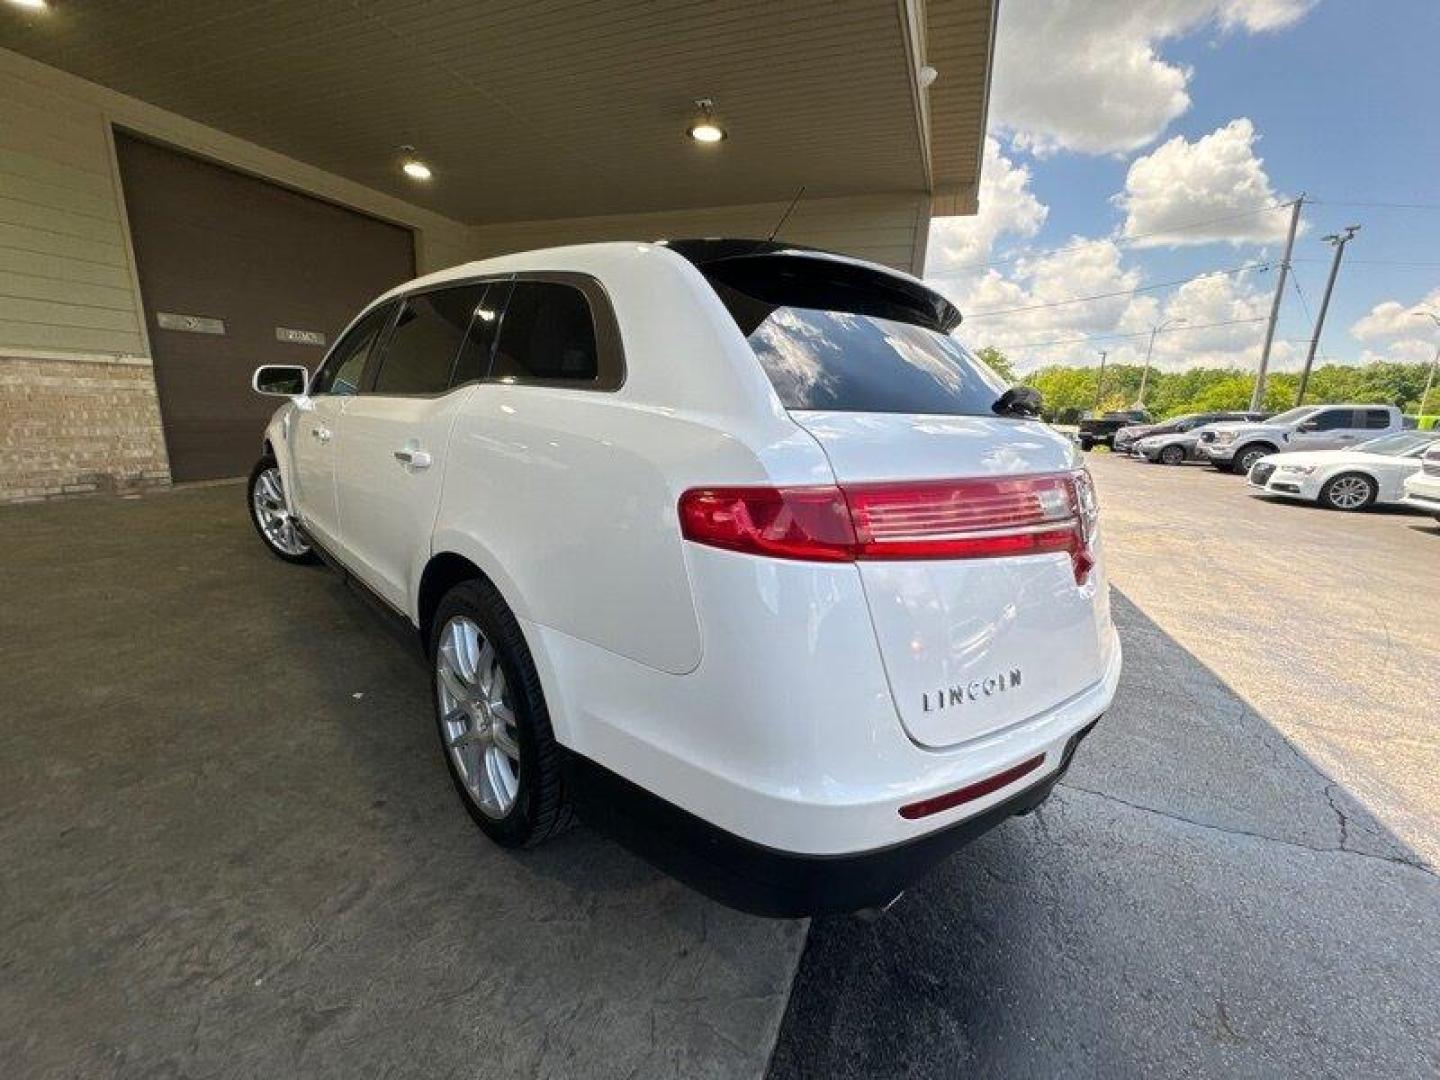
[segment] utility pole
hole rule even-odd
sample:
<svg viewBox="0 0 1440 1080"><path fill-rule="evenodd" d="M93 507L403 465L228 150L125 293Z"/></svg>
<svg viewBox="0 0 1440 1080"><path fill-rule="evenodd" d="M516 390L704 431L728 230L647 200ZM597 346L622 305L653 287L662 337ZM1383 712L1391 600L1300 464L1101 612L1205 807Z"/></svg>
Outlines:
<svg viewBox="0 0 1440 1080"><path fill-rule="evenodd" d="M1437 341L1436 350L1431 363L1424 390L1421 396L1418 408L1418 414L1422 416L1427 415L1425 409L1435 378L1437 365L1440 365L1440 341ZM1440 315L1430 311L1423 311L1414 313L1418 317L1429 317L1436 325L1437 329L1440 329Z"/></svg>
<svg viewBox="0 0 1440 1080"><path fill-rule="evenodd" d="M1254 412L1262 411L1269 360L1284 289L1291 263L1291 257L1301 211L1305 196L1302 192L1291 204L1292 211L1284 254L1281 261L1274 295L1264 340L1257 378L1252 394L1249 411Z"/></svg>
<svg viewBox="0 0 1440 1080"><path fill-rule="evenodd" d="M1152 354L1156 336L1165 327L1173 324L1177 325L1189 321L1185 318L1181 317L1164 320L1157 324L1152 330L1149 340L1138 396L1137 404L1139 408L1143 409L1146 390Z"/></svg>
<svg viewBox="0 0 1440 1080"><path fill-rule="evenodd" d="M1313 335L1308 347L1307 354L1298 389L1296 403L1297 408L1303 402L1331 296L1346 245L1360 229L1359 225L1345 226L1343 234L1330 234L1321 239L1335 247L1335 254L1319 310Z"/></svg>
<svg viewBox="0 0 1440 1080"><path fill-rule="evenodd" d="M1103 350L1100 352L1101 360L1100 369L1097 378L1097 387L1095 403L1093 414L1098 417L1100 410L1100 405L1103 394L1103 380L1108 352Z"/></svg>

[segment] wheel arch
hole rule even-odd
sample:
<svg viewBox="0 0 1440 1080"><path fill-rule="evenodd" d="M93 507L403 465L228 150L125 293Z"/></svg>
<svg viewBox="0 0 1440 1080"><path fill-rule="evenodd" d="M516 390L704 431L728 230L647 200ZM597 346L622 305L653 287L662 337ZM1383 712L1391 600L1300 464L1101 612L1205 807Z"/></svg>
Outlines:
<svg viewBox="0 0 1440 1080"><path fill-rule="evenodd" d="M485 581L494 587L494 582L470 559L452 551L443 551L433 555L424 567L418 583L415 607L419 634L422 646L428 654L430 646L431 625L436 610L445 593L461 582L476 579Z"/></svg>

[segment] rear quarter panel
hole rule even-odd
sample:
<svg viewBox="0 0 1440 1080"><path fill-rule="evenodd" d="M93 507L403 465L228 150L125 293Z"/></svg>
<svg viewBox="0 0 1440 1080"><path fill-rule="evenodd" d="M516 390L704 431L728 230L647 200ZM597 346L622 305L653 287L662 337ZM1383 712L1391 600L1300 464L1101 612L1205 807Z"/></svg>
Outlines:
<svg viewBox="0 0 1440 1080"><path fill-rule="evenodd" d="M784 413L733 321L703 279L681 257L652 245L635 245L622 256L591 264L584 248L562 262L554 252L541 268L593 273L610 296L625 350L626 380L617 392L488 383L478 386L452 432L443 497L431 550L463 554L488 574L520 617L671 674L686 674L701 664L702 642L678 521L677 500L686 488L705 485L832 482L821 448Z"/></svg>

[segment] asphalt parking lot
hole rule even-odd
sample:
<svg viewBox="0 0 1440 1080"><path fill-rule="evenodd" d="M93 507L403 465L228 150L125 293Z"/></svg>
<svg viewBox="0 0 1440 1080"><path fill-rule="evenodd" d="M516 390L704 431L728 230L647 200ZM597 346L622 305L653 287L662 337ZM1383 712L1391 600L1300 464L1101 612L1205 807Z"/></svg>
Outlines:
<svg viewBox="0 0 1440 1080"><path fill-rule="evenodd" d="M1433 715L1440 630L1432 616L1440 531L1428 518L1396 514L1341 515L1251 499L1236 476L1145 465L1094 454L1127 667L1118 700L1049 804L966 849L879 921L770 922L735 914L699 898L582 828L540 851L515 856L486 846L456 806L433 740L422 666L359 598L329 575L269 559L251 533L235 485L0 510L0 646L0 1057L9 1075L761 1076L1092 1075L1434 1075L1440 1068L1440 789Z"/></svg>

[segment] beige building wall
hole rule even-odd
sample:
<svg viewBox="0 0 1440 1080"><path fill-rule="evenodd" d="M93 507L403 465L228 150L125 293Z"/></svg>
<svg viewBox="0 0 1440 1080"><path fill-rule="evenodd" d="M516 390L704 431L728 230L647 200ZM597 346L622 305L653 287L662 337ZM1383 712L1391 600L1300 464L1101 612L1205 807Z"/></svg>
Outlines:
<svg viewBox="0 0 1440 1080"><path fill-rule="evenodd" d="M169 474L139 290L111 134L115 125L224 164L414 229L417 264L422 273L473 258L473 230L465 225L5 50L0 50L0 503L85 491L120 490L169 482Z"/></svg>

